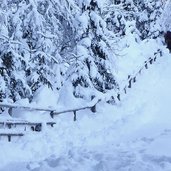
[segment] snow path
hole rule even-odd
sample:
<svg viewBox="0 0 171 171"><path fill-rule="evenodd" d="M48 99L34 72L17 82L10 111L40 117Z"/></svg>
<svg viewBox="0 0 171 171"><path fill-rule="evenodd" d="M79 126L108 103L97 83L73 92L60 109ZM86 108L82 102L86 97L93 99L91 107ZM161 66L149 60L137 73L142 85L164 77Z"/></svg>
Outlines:
<svg viewBox="0 0 171 171"><path fill-rule="evenodd" d="M88 111L81 112L79 113L77 122L73 122L71 114L62 115L56 118L57 124L55 130L46 130L42 133L38 135L30 134L16 143L8 143L0 142L0 171L26 171L30 170L35 171L118 171L171 171L171 85L171 54L165 54L163 58L160 59L140 76L138 80L122 101L117 107L104 104L98 105L98 114L93 114Z"/></svg>

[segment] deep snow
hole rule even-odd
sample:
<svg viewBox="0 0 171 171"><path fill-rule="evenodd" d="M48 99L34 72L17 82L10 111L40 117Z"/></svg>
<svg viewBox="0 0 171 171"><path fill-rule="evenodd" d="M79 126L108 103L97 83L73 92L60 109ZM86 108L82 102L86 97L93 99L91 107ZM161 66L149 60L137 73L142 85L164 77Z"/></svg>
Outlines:
<svg viewBox="0 0 171 171"><path fill-rule="evenodd" d="M171 150L170 146L171 140L171 110L170 106L171 102L171 90L170 86L171 82L171 56L166 49L163 56L153 65L149 69L142 72L138 80L133 87L117 106L113 106L101 103L98 106L98 112L94 114L87 110L88 111L79 112L77 122L73 122L73 116L69 113L56 117L55 119L57 123L54 129L45 129L43 132L39 133L28 132L26 136L16 141L9 143L0 140L0 171L26 171L30 170L35 171L94 171L171 171Z"/></svg>

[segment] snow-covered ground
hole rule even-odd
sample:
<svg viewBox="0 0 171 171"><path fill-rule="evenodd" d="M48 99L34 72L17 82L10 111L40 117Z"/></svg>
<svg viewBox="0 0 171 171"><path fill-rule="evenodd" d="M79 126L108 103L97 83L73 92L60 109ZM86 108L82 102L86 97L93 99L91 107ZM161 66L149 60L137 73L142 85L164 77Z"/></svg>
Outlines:
<svg viewBox="0 0 171 171"><path fill-rule="evenodd" d="M73 122L73 117L70 113L58 116L55 119L57 123L54 129L47 129L40 133L28 132L27 135L21 138L17 141L10 142L0 141L0 171L59 171L171 171L171 87L171 55L166 52L156 63L142 73L133 87L117 106L113 106L102 103L98 105L98 112L94 114L87 110L88 111L79 112L77 122Z"/></svg>

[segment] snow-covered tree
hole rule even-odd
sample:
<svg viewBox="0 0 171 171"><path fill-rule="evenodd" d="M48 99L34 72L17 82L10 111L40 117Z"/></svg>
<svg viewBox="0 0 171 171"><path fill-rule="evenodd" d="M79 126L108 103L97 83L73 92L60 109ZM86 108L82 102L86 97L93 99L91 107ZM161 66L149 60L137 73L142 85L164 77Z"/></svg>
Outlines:
<svg viewBox="0 0 171 171"><path fill-rule="evenodd" d="M114 35L107 29L105 20L103 18L103 5L105 5L103 1L97 1L95 0L87 1L81 0L83 1L78 1L78 5L80 9L79 13L75 16L76 22L75 28L77 33L76 38L77 43L71 56L72 60L72 64L69 70L68 74L68 78L70 78L73 85L75 89L74 93L76 97L83 97L88 94L83 93L85 89L89 89L98 91L104 93L108 90L115 89L117 88L117 83L114 76L115 72L114 66L115 62L115 56L112 50L112 48L114 41Z"/></svg>
<svg viewBox="0 0 171 171"><path fill-rule="evenodd" d="M27 97L31 98L34 91L38 89L42 85L46 84L52 88L60 88L62 84L62 76L64 68L62 64L63 60L61 57L60 52L64 45L61 43L65 36L61 30L62 20L59 16L60 11L57 11L55 4L51 1L44 0L39 1L29 0L28 1L22 0L17 0L13 1L9 0L7 1L2 1L1 6L1 28L0 32L1 40L1 71L2 78L1 85L1 93L4 99L4 95L11 98L15 101L19 98L23 98ZM15 94L19 93L20 97ZM9 93L6 92L8 89ZM25 92L27 88L27 93Z"/></svg>
<svg viewBox="0 0 171 171"><path fill-rule="evenodd" d="M27 84L26 77L27 59L24 57L22 52L20 48L20 43L17 39L16 28L19 25L14 25L15 13L17 10L17 0L13 5L12 1L3 1L1 2L0 11L1 11L0 15L1 19L0 34L0 73L1 77L0 78L0 100L7 99L11 99L15 101L21 98L28 97L32 94L31 93L29 86ZM21 32L18 32L18 37L20 33Z"/></svg>
<svg viewBox="0 0 171 171"><path fill-rule="evenodd" d="M21 98L28 98L31 100L34 93L39 87L46 85L53 89L60 89L66 83L71 83L74 89L72 92L76 97L91 98L98 92L105 93L110 90L114 90L119 88L115 76L116 72L115 67L116 62L118 40L131 33L137 42L149 37L154 38L160 34L157 20L161 14L161 0L147 0L69 0L1 0L0 7L0 72L1 76L0 81L0 97L1 101L6 98L15 101ZM84 91L91 92L89 96Z"/></svg>
<svg viewBox="0 0 171 171"><path fill-rule="evenodd" d="M141 1L137 0L134 0L134 2L138 10L138 12L136 16L136 26L138 30L139 30L141 34L141 38L144 39L149 37L154 38L155 38L158 36L159 36L161 30L159 25L158 20L161 15L163 9L162 6L162 1L158 0L145 0Z"/></svg>
<svg viewBox="0 0 171 171"><path fill-rule="evenodd" d="M107 24L108 29L114 32L116 36L121 37L125 36L127 27L127 25L132 24L131 21L135 21L135 14L136 8L132 1L118 0L113 0L115 1L111 1L109 5L106 7L105 11L106 15L105 17Z"/></svg>
<svg viewBox="0 0 171 171"><path fill-rule="evenodd" d="M109 29L114 31L115 34L120 37L125 36L126 32L130 27L135 28L131 31L136 32L136 33L142 40L147 38L149 37L154 38L160 34L159 25L158 20L161 14L162 8L162 2L159 0L155 1L155 0L126 0L115 0L110 2L110 4L106 10L107 15L106 16L106 20L108 24L107 24Z"/></svg>

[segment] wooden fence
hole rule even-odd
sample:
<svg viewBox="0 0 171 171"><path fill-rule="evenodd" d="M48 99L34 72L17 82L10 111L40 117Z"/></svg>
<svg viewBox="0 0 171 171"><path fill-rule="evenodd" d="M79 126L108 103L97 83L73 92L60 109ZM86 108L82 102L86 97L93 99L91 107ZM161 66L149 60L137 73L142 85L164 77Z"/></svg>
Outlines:
<svg viewBox="0 0 171 171"><path fill-rule="evenodd" d="M125 82L127 82L123 89L122 88L119 92L118 90L117 97L115 97L116 100L117 98L120 102L121 98L122 93L123 94L127 94L128 89L132 88L133 85L137 80L139 76L140 74L141 76L142 71L147 69L151 66L150 65L154 64L159 57L162 57L162 52L159 48L157 51L158 52L155 52L153 57L149 57L149 59L144 62L143 66L138 69L138 71L137 71L131 75L128 75L127 81Z"/></svg>
<svg viewBox="0 0 171 171"><path fill-rule="evenodd" d="M65 110L62 110L60 111L54 108L45 108L30 106L25 106L14 104L0 103L0 108L8 108L8 112L12 117L13 113L13 109L15 108L27 110L32 111L40 111L49 112L49 113L52 119L53 118L58 115L70 112L74 114L74 119L72 120L76 121L77 119L77 111L86 110L84 109L89 109L93 112L96 112L96 105L101 101L108 101L104 94L104 98L102 99L103 98L94 97L90 103L85 106L82 106L77 108L73 108ZM122 89L117 92L115 92L115 96L114 94L113 96L111 92L110 98L112 98L116 103L116 101L120 101L122 98L122 94L126 94L128 90L128 89L132 88L132 86L137 80L142 71L149 68L149 66L156 62L157 58L162 56L162 53L160 49L158 49L158 51L154 53L154 56L145 61L142 67L136 72L131 75L128 75L128 79L126 80L126 84L123 89ZM30 126L32 131L38 131L38 132L42 130L42 124L41 122L37 123L24 121L13 121L15 122L9 121L0 121L0 125L2 125L7 126L9 129L13 126L21 125L26 126L24 125ZM24 133L16 133L8 132L6 133L0 132L0 137L6 136L8 137L8 141L11 141L11 137L19 136L20 137L24 135ZM46 125L54 126L55 122L47 122Z"/></svg>

